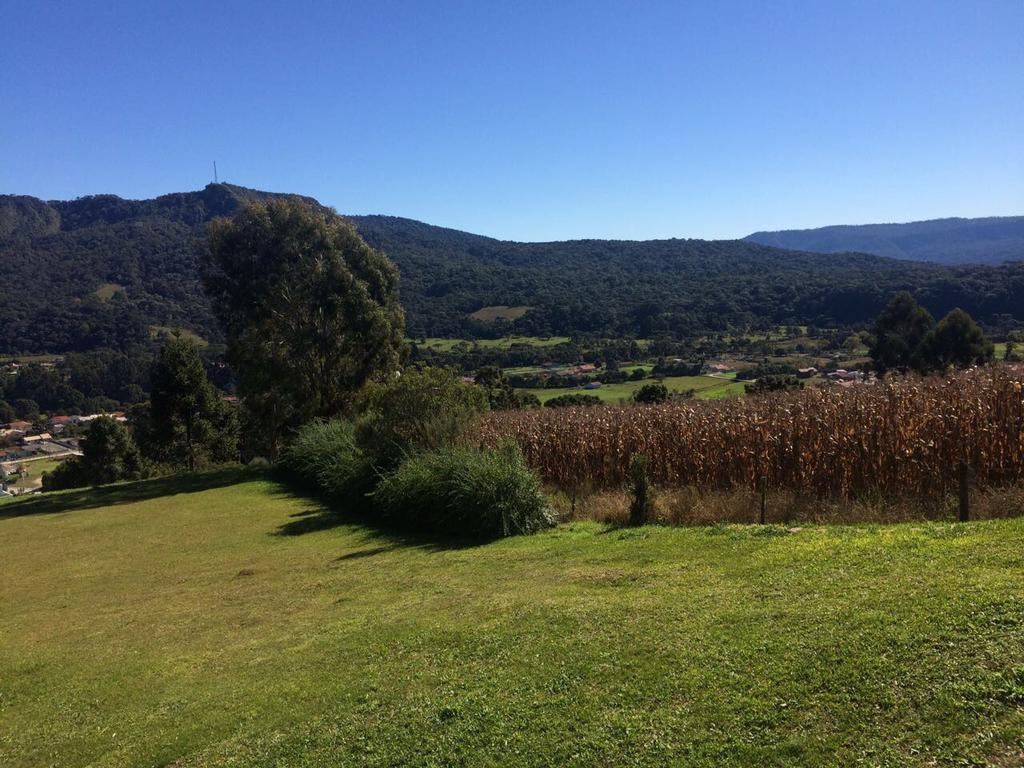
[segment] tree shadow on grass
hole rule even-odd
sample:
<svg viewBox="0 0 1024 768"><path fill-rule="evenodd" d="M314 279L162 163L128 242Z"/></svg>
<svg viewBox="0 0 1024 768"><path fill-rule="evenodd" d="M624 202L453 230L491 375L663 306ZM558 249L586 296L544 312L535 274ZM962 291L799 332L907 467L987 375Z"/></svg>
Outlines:
<svg viewBox="0 0 1024 768"><path fill-rule="evenodd" d="M207 472L174 475L138 481L33 495L27 498L15 499L0 504L0 520L31 515L54 514L141 502L160 497L192 493L223 487L264 476L241 466Z"/></svg>
<svg viewBox="0 0 1024 768"><path fill-rule="evenodd" d="M394 527L374 519L365 511L367 504L350 504L325 498L312 491L279 478L269 493L282 498L301 501L311 505L290 515L290 520L278 527L274 534L278 536L298 536L348 526L358 529L369 548L340 556L336 561L343 561L369 557L399 548L415 548L436 551L466 549L485 545L490 542L486 539L460 537L436 533L411 531Z"/></svg>

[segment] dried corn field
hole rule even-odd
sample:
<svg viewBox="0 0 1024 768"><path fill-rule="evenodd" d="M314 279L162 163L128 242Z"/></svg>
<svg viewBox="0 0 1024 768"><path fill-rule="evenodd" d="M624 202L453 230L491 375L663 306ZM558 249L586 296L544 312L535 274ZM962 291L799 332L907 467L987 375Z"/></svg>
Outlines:
<svg viewBox="0 0 1024 768"><path fill-rule="evenodd" d="M649 456L653 480L662 486L707 489L758 488L763 477L770 489L783 489L825 497L850 497L864 491L892 494L941 494L957 484L960 459L968 461L976 488L999 487L1024 480L1024 374L998 366L938 377L899 377L874 386L811 390L795 393L652 406L560 409L491 413L480 424L475 439L492 446L508 436L516 438L530 463L546 480L564 488L622 486L631 455L641 452Z"/></svg>

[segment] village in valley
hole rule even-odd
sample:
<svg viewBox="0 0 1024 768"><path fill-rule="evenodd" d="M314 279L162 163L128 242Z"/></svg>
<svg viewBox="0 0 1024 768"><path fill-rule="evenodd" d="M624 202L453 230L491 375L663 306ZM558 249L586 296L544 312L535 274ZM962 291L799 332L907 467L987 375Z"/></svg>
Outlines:
<svg viewBox="0 0 1024 768"><path fill-rule="evenodd" d="M579 340L563 337L547 338L513 337L474 340L424 339L411 341L413 359L436 364L453 365L461 369L467 382L476 381L476 371L486 365L499 367L508 384L524 398L536 398L539 405L582 404L581 395L591 402L610 404L629 402L647 383L663 384L669 399L716 399L744 395L754 390L758 382L773 389L799 389L821 387L849 387L875 384L878 378L870 372L869 335L862 329L821 329L804 326L781 326L754 331L729 332L689 339Z"/></svg>
<svg viewBox="0 0 1024 768"><path fill-rule="evenodd" d="M55 415L39 422L16 420L0 426L0 497L41 492L43 474L54 469L59 463L70 457L81 455L80 446L81 436L88 424L104 415L122 423L128 420L124 411L80 415Z"/></svg>

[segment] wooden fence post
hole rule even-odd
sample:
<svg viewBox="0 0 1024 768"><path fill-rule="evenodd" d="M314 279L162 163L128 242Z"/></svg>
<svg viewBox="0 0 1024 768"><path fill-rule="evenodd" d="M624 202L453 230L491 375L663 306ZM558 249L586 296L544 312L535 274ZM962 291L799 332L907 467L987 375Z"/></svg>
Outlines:
<svg viewBox="0 0 1024 768"><path fill-rule="evenodd" d="M959 463L959 501L958 520L966 523L969 519L969 466L965 459L961 459Z"/></svg>

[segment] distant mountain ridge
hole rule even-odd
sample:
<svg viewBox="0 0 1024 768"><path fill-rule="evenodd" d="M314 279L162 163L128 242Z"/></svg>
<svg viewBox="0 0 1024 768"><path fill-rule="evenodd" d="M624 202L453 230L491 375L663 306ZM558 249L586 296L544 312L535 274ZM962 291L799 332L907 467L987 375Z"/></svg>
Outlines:
<svg viewBox="0 0 1024 768"><path fill-rule="evenodd" d="M904 260L927 261L943 264L998 264L1008 261L1024 260L1024 216L975 218L947 218L905 223L854 225L835 225L812 229L757 232L746 237L747 241L774 247L825 253L860 252Z"/></svg>
<svg viewBox="0 0 1024 768"><path fill-rule="evenodd" d="M1008 316L1024 322L1024 265L947 267L848 252L827 257L805 251L783 250L748 241L661 240L643 241L590 240L538 243L504 241L391 216L351 216L365 240L391 257L401 272L400 292L410 336L478 337L505 334L623 336L681 335L761 324L861 325L874 316L897 290L908 289L937 316L959 305L982 321L1003 323ZM111 194L48 202L25 196L0 195L0 353L55 352L145 344L154 328L182 327L215 342L221 338L199 279L206 224L215 217L232 215L243 202L281 196L227 184L212 184L199 191L169 194L150 200L124 200ZM499 306L528 308L512 320L493 320L494 313L477 311Z"/></svg>

